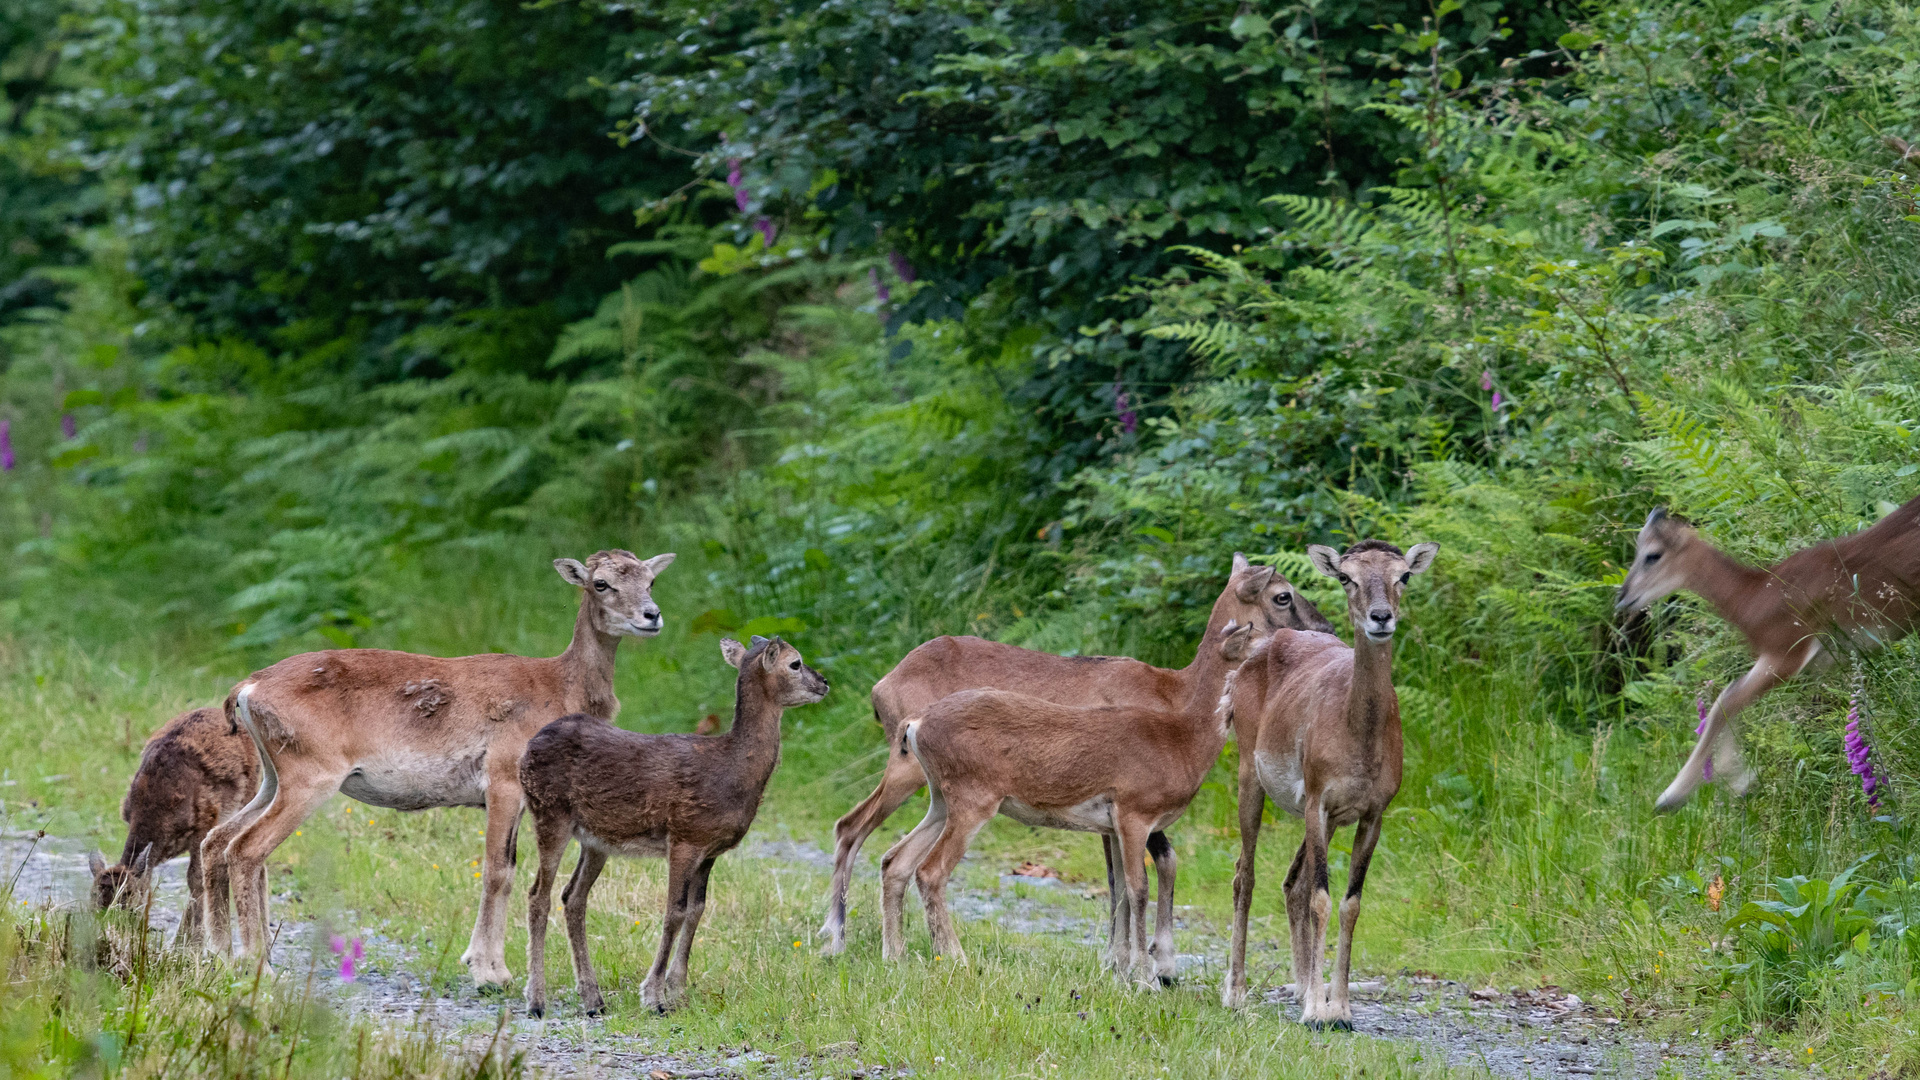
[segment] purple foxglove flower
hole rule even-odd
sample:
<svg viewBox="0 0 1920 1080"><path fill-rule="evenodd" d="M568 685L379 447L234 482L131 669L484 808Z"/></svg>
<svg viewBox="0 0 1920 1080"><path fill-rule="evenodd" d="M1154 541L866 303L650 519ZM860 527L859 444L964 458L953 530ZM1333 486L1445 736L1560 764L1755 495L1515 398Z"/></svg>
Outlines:
<svg viewBox="0 0 1920 1080"><path fill-rule="evenodd" d="M890 303L890 290L882 280L876 268L870 268L870 280L875 290L877 299L880 304L884 305Z"/></svg>
<svg viewBox="0 0 1920 1080"><path fill-rule="evenodd" d="M1497 412L1503 408L1504 401L1500 391L1494 391L1491 400L1491 407L1493 411Z"/></svg>
<svg viewBox="0 0 1920 1080"><path fill-rule="evenodd" d="M763 238L765 247L771 251L777 232L777 228L769 218L761 217L756 221L755 226L760 232Z"/></svg>
<svg viewBox="0 0 1920 1080"><path fill-rule="evenodd" d="M1130 400L1128 395L1117 382L1114 386L1114 407L1123 432L1127 434L1133 434L1137 427L1137 413L1130 408Z"/></svg>
<svg viewBox="0 0 1920 1080"><path fill-rule="evenodd" d="M337 934L330 937L330 949L340 957L340 976L343 981L351 982L355 980L357 963L364 958L363 940L357 937L349 941Z"/></svg>
<svg viewBox="0 0 1920 1080"><path fill-rule="evenodd" d="M71 413L67 413L62 415L60 422L60 429L64 438L71 439L75 437L76 433L76 423Z"/></svg>
<svg viewBox="0 0 1920 1080"><path fill-rule="evenodd" d="M727 183L734 193L737 209L743 213L748 207L749 203L748 193L743 185L739 159L729 159L729 172L727 176Z"/></svg>
<svg viewBox="0 0 1920 1080"><path fill-rule="evenodd" d="M1851 771L1860 778L1863 793L1867 796L1870 809L1877 809L1879 805L1877 790L1880 784L1871 761L1871 747L1860 727L1860 692L1857 688L1852 697L1845 730L1844 747Z"/></svg>
<svg viewBox="0 0 1920 1080"><path fill-rule="evenodd" d="M16 460L10 437L10 420L0 420L0 472L10 472L15 468Z"/></svg>
<svg viewBox="0 0 1920 1080"><path fill-rule="evenodd" d="M1491 391L1493 388L1493 379L1491 370L1483 371L1481 382L1481 387L1483 391Z"/></svg>
<svg viewBox="0 0 1920 1080"><path fill-rule="evenodd" d="M888 255L889 262L896 274L904 284L912 284L916 278L916 272L911 263L902 255L896 251Z"/></svg>

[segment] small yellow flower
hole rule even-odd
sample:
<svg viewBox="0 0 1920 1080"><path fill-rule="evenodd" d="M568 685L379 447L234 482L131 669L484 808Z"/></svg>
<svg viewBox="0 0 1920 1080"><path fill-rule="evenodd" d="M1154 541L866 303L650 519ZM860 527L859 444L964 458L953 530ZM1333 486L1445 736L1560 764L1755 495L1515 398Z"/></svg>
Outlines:
<svg viewBox="0 0 1920 1080"><path fill-rule="evenodd" d="M295 835L298 836L303 836L303 831L297 829Z"/></svg>
<svg viewBox="0 0 1920 1080"><path fill-rule="evenodd" d="M481 877L481 873L479 871L475 871L472 876L475 878Z"/></svg>
<svg viewBox="0 0 1920 1080"><path fill-rule="evenodd" d="M437 864L431 864L433 870L437 870L441 867Z"/></svg>
<svg viewBox="0 0 1920 1080"><path fill-rule="evenodd" d="M795 949L802 947L802 942L799 940L794 940L792 945Z"/></svg>
<svg viewBox="0 0 1920 1080"><path fill-rule="evenodd" d="M936 954L933 959L937 962L943 959L942 955Z"/></svg>

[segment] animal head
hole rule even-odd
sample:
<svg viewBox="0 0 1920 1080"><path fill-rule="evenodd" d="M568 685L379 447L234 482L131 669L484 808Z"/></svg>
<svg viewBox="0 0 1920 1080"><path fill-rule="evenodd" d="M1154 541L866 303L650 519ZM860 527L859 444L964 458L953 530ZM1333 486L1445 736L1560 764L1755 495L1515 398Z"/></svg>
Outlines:
<svg viewBox="0 0 1920 1080"><path fill-rule="evenodd" d="M1258 628L1267 634L1279 629L1331 631L1332 627L1312 603L1299 594L1291 582L1274 567L1251 565L1243 553L1235 552L1228 584L1214 610L1217 616L1225 606L1229 622Z"/></svg>
<svg viewBox="0 0 1920 1080"><path fill-rule="evenodd" d="M1686 581L1680 556L1698 536L1693 528L1681 519L1670 516L1664 508L1655 508L1649 514L1638 536L1633 560L1619 592L1616 609L1638 611L1681 588Z"/></svg>
<svg viewBox="0 0 1920 1080"><path fill-rule="evenodd" d="M1362 637L1376 644L1390 641L1397 625L1403 591L1412 575L1422 573L1431 566L1439 544L1425 541L1404 552L1388 542L1369 539L1355 544L1342 554L1324 544L1309 546L1308 555L1319 572L1338 581L1347 595L1349 616L1358 638Z"/></svg>
<svg viewBox="0 0 1920 1080"><path fill-rule="evenodd" d="M826 696L830 688L824 677L806 664L796 648L779 637L770 639L755 635L748 647L732 639L721 639L722 656L728 664L741 671L743 677L757 677L771 692L770 696L783 708L817 703Z"/></svg>
<svg viewBox="0 0 1920 1080"><path fill-rule="evenodd" d="M154 845L149 843L141 851L131 867L123 863L107 866L101 853L97 851L89 853L89 867L93 877L92 897L95 910L103 910L115 905L129 909L136 907L144 900L146 890L151 886L150 863Z"/></svg>
<svg viewBox="0 0 1920 1080"><path fill-rule="evenodd" d="M583 563L569 558L556 559L553 564L563 579L583 590L588 600L593 628L600 633L612 636L650 637L659 634L663 624L661 611L651 598L651 587L656 577L677 558L674 553L665 553L643 560L629 551L616 549L596 552Z"/></svg>

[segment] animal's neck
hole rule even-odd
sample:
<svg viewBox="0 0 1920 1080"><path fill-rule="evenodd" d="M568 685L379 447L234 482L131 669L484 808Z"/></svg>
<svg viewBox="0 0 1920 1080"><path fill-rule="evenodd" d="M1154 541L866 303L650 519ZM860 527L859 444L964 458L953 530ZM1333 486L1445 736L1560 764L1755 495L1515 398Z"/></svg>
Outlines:
<svg viewBox="0 0 1920 1080"><path fill-rule="evenodd" d="M1378 739L1389 719L1397 716L1397 700L1392 683L1392 641L1377 643L1369 640L1364 633L1356 629L1353 648L1354 664L1347 708L1347 721L1350 732L1364 745L1370 745Z"/></svg>
<svg viewBox="0 0 1920 1080"><path fill-rule="evenodd" d="M591 596L583 595L570 645L561 656L570 703L593 715L612 720L619 705L612 689L618 637L600 632L593 624Z"/></svg>
<svg viewBox="0 0 1920 1080"><path fill-rule="evenodd" d="M1216 610L1202 636L1194 658L1186 667L1176 671L1182 689L1175 697L1182 711L1190 717L1211 717L1216 709L1227 676L1234 666L1221 655L1219 636L1225 627L1226 618Z"/></svg>
<svg viewBox="0 0 1920 1080"><path fill-rule="evenodd" d="M780 727L783 709L755 679L742 676L737 685L735 716L731 728L726 736L732 759L744 774L741 778L758 789L764 786L778 762L780 753Z"/></svg>
<svg viewBox="0 0 1920 1080"><path fill-rule="evenodd" d="M1760 595L1765 582L1766 572L1740 563L1702 540L1695 539L1685 550L1686 587L1709 602L1723 618L1737 626L1750 638L1765 627L1758 625L1766 620L1754 602Z"/></svg>

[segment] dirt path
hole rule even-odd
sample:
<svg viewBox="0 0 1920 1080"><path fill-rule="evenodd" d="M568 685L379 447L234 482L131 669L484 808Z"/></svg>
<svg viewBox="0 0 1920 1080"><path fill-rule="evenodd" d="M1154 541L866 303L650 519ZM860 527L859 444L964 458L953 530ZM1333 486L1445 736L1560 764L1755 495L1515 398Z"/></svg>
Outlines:
<svg viewBox="0 0 1920 1080"><path fill-rule="evenodd" d="M1705 1044L1664 1044L1554 989L1496 991L1420 974L1403 973L1355 984L1356 1031L1363 1036L1416 1044L1456 1066L1478 1066L1499 1077L1651 1077L1660 1074L1702 1077L1771 1075L1776 1071L1751 1062L1727 1061ZM414 959L401 944L371 934L364 937L370 960L353 983L325 980L337 1007L393 1026L427 1028L478 1054L495 1036L503 1005L509 1016L503 1033L536 1069L558 1075L647 1077L663 1071L674 1077L734 1077L750 1062L783 1079L859 1071L877 1079L893 1073L836 1056L817 1069L807 1056L777 1060L757 1050L690 1054L669 1049L661 1039L607 1034L601 1024L580 1017L527 1020L515 999L480 993L468 982L442 994L407 970ZM950 900L957 916L967 921L989 921L1015 933L1060 935L1092 947L1105 947L1106 898L1054 879L993 875L977 863L965 866ZM0 837L0 872L15 876L14 899L36 906L62 906L84 901L90 881L85 847L71 840ZM1179 916L1182 944L1193 950L1177 957L1182 979L1214 986L1224 968L1225 938L1199 912L1184 908ZM331 960L311 923L277 924L273 961L282 971L297 972ZM1255 1008L1269 1010L1277 1024L1295 1016L1290 988L1271 984L1286 971L1286 957L1270 948L1252 962L1254 986L1268 985ZM744 856L830 869L832 857L813 844L762 833L740 850ZM187 898L184 857L161 866L152 921L171 935Z"/></svg>

